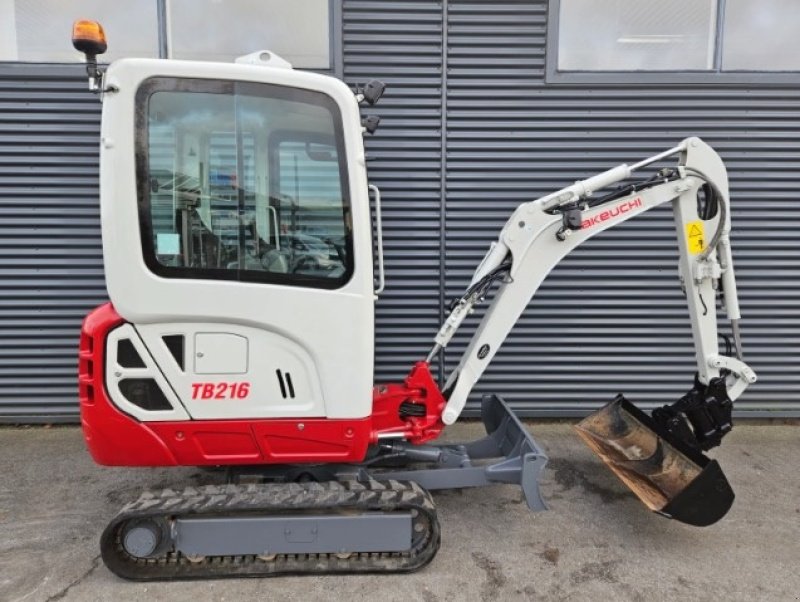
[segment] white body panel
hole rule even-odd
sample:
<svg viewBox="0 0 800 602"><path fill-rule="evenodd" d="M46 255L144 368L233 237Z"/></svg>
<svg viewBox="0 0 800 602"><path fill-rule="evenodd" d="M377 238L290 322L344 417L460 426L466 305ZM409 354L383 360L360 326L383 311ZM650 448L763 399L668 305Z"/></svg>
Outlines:
<svg viewBox="0 0 800 602"><path fill-rule="evenodd" d="M136 329L169 383L192 418L205 419L250 417L259 418L326 416L325 405L318 371L311 355L300 345L285 337L263 329L227 323L204 322L200 323L170 323L138 324ZM185 337L185 353L184 370L180 369L161 337L177 334ZM236 394L242 384L248 385L242 394Z"/></svg>
<svg viewBox="0 0 800 602"><path fill-rule="evenodd" d="M101 204L105 272L109 296L117 312L140 331L155 357L162 353L152 340L159 332L186 332L190 342L200 331L239 334L249 339L249 356L277 349L305 376L298 380L298 404L287 404L272 398L249 402L234 401L210 410L186 400L184 377L171 373L170 379L195 417L244 418L262 416L325 416L333 418L358 418L370 415L372 400L374 309L371 227L363 143L358 105L348 86L334 78L291 70L249 65L137 59L125 59L109 66L104 84L117 90L104 95L101 149ZM135 159L134 97L141 82L152 76L196 78L268 83L323 92L332 98L341 110L352 216L354 271L350 280L339 289L329 290L307 287L232 281L157 277L146 267L142 252L136 188ZM249 364L247 374L255 384L260 368ZM187 367L196 365L187 353ZM270 379L268 365L263 379Z"/></svg>

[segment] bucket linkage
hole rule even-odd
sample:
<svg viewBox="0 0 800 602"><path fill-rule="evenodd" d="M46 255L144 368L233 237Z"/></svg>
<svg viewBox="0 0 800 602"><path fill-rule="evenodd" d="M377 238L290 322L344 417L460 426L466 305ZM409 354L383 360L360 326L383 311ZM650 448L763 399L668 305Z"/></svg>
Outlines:
<svg viewBox="0 0 800 602"><path fill-rule="evenodd" d="M707 386L696 378L693 388L676 402L656 409L650 417L620 394L613 401L584 419L574 427L582 439L637 496L650 509L662 515L694 526L706 526L715 523L725 515L733 503L734 494L718 462L707 457L703 452L718 445L723 437L732 429L732 401L728 398L724 377L711 379Z"/></svg>

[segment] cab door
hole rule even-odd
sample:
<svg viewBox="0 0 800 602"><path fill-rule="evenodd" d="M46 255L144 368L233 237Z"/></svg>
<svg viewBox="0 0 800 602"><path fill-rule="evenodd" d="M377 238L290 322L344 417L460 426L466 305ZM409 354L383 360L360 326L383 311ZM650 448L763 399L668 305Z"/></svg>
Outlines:
<svg viewBox="0 0 800 602"><path fill-rule="evenodd" d="M109 295L118 313L132 325L192 419L287 417L361 418L370 414L373 358L373 289L371 229L358 104L349 89L337 79L280 68L181 61L123 60L110 66L105 83L118 89L104 97L101 160L101 200L105 265Z"/></svg>

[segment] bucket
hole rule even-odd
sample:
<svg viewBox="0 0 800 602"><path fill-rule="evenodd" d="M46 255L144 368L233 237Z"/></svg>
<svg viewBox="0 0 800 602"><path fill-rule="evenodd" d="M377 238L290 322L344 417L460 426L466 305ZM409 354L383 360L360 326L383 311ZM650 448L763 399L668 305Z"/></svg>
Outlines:
<svg viewBox="0 0 800 602"><path fill-rule="evenodd" d="M719 464L665 430L620 394L615 400L588 416L575 426L580 437L638 497L650 510L667 517L695 526L708 526L722 518L730 508L735 496Z"/></svg>

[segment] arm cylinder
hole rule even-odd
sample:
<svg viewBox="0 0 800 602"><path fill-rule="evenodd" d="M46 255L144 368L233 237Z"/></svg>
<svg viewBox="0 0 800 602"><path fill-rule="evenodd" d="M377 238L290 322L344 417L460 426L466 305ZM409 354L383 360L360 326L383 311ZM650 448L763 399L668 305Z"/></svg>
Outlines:
<svg viewBox="0 0 800 602"><path fill-rule="evenodd" d="M734 273L730 240L728 236L723 236L718 247L718 254L722 270L722 284L724 295L727 316L732 321L741 319L736 282Z"/></svg>

